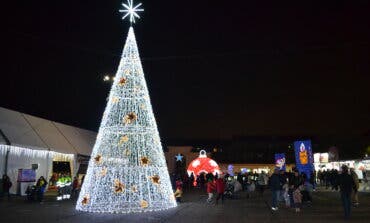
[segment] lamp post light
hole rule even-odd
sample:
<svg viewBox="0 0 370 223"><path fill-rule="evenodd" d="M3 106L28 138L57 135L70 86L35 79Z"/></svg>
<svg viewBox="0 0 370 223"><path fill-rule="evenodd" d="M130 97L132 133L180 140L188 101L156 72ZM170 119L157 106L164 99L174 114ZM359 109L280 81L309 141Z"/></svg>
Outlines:
<svg viewBox="0 0 370 223"><path fill-rule="evenodd" d="M110 81L110 79L111 79L109 75L105 75L103 79L105 82Z"/></svg>

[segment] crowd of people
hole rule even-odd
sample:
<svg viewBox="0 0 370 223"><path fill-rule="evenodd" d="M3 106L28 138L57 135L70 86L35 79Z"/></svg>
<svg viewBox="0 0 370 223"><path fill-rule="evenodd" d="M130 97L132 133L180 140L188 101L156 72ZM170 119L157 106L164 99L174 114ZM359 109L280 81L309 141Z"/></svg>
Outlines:
<svg viewBox="0 0 370 223"><path fill-rule="evenodd" d="M68 195L68 199L71 194L74 198L78 196L79 189L83 181L83 178L80 184L77 177L74 177L73 182L69 174L64 173L62 174L55 174L50 178L49 182L42 176L33 184L29 184L25 192L27 196L27 201L35 201L42 202L44 199L44 194L47 190L47 188L52 189L57 189L58 193L58 196ZM0 198L7 197L9 201L11 197L10 189L12 188L13 184L8 176L5 173L1 179L0 177Z"/></svg>
<svg viewBox="0 0 370 223"><path fill-rule="evenodd" d="M317 186L329 187L340 192L345 218L350 218L351 206L359 206L358 196L359 180L357 175L353 169L350 169L346 166L342 166L340 171L327 171L311 172L308 177L306 174L295 169L292 171L287 172L283 170L276 169L269 175L265 172L257 173L255 172L237 173L233 176L226 174L217 175L203 173L197 176L195 182L193 174L188 178L182 179L177 176L175 186L176 190L175 195L177 201L181 203L181 198L183 194L183 186L197 188L206 192L207 196L206 203L218 205L219 199L223 203L225 198L231 198L239 191L245 191L248 199L253 196L259 197L263 197L265 189L271 190L271 211L279 211L279 207L291 208L294 212L300 212L303 207L307 207L312 205L313 199L312 194L315 190Z"/></svg>
<svg viewBox="0 0 370 223"><path fill-rule="evenodd" d="M349 218L351 213L351 207L359 205L358 195L359 183L359 179L355 171L343 165L339 171L335 170L325 171L311 172L309 176L294 169L290 173L283 170L275 169L270 176L263 171L259 174L255 172L237 173L233 176L229 174L224 174L216 175L203 173L195 177L191 173L190 177L176 177L174 184L174 196L177 202L181 202L184 187L189 188L193 187L206 191L207 195L206 203L218 205L219 199L223 204L225 198L233 198L235 193L241 191L245 191L248 199L254 195L262 197L266 189L271 189L271 210L277 212L281 203L287 208L293 208L296 212L300 212L304 202L308 207L313 202L312 193L315 189L317 185L334 190L339 190L343 206L345 218ZM42 175L37 181L35 185L29 186L26 192L28 200L32 200L36 199L41 202L48 183ZM72 181L69 175L62 174L57 178L53 176L50 180L51 185L71 185L71 193L77 195L80 185L76 176ZM9 177L4 173L0 183L0 198L7 196L10 200L10 189L13 185Z"/></svg>

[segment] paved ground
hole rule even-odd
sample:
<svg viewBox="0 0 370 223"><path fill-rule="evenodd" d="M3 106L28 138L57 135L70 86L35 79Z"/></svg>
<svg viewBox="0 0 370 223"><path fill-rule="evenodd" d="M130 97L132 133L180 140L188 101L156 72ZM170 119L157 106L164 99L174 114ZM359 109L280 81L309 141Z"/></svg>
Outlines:
<svg viewBox="0 0 370 223"><path fill-rule="evenodd" d="M276 223L285 222L323 222L327 223L332 222L345 222L342 217L342 208L339 199L339 193L324 191L314 193L314 201L311 207L305 207L299 214L289 209L281 207L278 212L272 212L269 205L270 201L270 194L268 191L262 198L257 196L247 199L245 193L241 193L238 199L226 200L224 205L209 205L205 203L206 196L198 191L193 191L185 194L183 203L176 208L161 212L154 212L138 214L96 214L79 212L74 209L74 205L75 201L71 200L58 202L50 197L42 204L25 202L23 198L14 198L10 201L4 200L0 200L0 223L23 223L36 222L34 223L53 222L99 223L132 222L200 222L204 223L213 222L256 222L260 223L267 222L272 222ZM353 209L353 215L349 222L370 222L370 193L362 193L360 196L360 206Z"/></svg>

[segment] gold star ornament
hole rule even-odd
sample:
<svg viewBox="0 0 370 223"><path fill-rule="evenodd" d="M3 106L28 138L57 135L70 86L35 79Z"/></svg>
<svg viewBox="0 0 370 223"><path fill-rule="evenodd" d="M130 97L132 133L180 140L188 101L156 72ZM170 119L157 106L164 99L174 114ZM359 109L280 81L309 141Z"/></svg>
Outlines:
<svg viewBox="0 0 370 223"><path fill-rule="evenodd" d="M98 155L94 157L94 160L96 164L101 164L102 162L102 157L99 153Z"/></svg>
<svg viewBox="0 0 370 223"><path fill-rule="evenodd" d="M127 83L127 79L123 77L121 79L120 77L120 81L119 79L118 85L122 87L123 86Z"/></svg>
<svg viewBox="0 0 370 223"><path fill-rule="evenodd" d="M120 139L119 144L120 145L124 143L128 142L129 138L127 135L123 135Z"/></svg>
<svg viewBox="0 0 370 223"><path fill-rule="evenodd" d="M160 177L158 175L154 175L149 177L151 179L152 183L158 186L160 185Z"/></svg>
<svg viewBox="0 0 370 223"><path fill-rule="evenodd" d="M131 151L130 150L126 148L127 149L124 149L123 153L126 157L131 155Z"/></svg>
<svg viewBox="0 0 370 223"><path fill-rule="evenodd" d="M85 195L82 200L81 203L82 205L86 206L89 202L90 200L89 195Z"/></svg>
<svg viewBox="0 0 370 223"><path fill-rule="evenodd" d="M124 192L125 188L125 186L120 180L116 179L115 178L114 185L114 192L116 193L120 193Z"/></svg>
<svg viewBox="0 0 370 223"><path fill-rule="evenodd" d="M119 98L115 96L112 98L112 103L115 104L119 102Z"/></svg>
<svg viewBox="0 0 370 223"><path fill-rule="evenodd" d="M138 191L137 187L138 186L134 185L131 187L131 191L134 193L137 193Z"/></svg>
<svg viewBox="0 0 370 223"><path fill-rule="evenodd" d="M144 200L141 200L140 204L141 208L147 208L148 206L148 202Z"/></svg>
<svg viewBox="0 0 370 223"><path fill-rule="evenodd" d="M108 168L107 170L107 167L103 167L101 171L100 172L100 176L106 176Z"/></svg>
<svg viewBox="0 0 370 223"><path fill-rule="evenodd" d="M137 115L133 112L128 113L130 114L125 115L124 119L124 123L126 124L130 124L134 122L137 118Z"/></svg>
<svg viewBox="0 0 370 223"><path fill-rule="evenodd" d="M149 165L150 161L147 157L142 157L140 160L140 162L142 166L146 166Z"/></svg>

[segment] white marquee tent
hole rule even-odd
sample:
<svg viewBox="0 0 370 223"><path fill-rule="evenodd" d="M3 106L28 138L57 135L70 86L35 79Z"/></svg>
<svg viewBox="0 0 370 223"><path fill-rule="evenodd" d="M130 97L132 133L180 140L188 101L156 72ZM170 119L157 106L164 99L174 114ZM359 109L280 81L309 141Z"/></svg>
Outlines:
<svg viewBox="0 0 370 223"><path fill-rule="evenodd" d="M86 155L90 155L95 142L97 133L90 131L67 125L40 118L0 107L0 173L5 173L6 157L8 152L7 173L14 185L17 179L18 169L30 169L32 164L38 164L37 174L36 178L43 176L49 179L52 173L52 161L70 161L72 174L76 174L79 165L76 159L76 154ZM12 194L16 192L15 185L11 190Z"/></svg>

